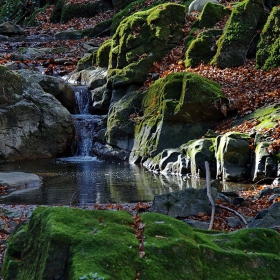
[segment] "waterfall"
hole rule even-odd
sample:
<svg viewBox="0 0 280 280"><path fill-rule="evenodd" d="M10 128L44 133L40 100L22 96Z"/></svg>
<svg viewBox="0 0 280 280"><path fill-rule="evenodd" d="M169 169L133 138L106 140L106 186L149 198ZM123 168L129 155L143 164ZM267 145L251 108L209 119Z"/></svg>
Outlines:
<svg viewBox="0 0 280 280"><path fill-rule="evenodd" d="M73 156L68 158L62 159L68 161L88 161L97 160L97 158L92 156L91 152L93 144L93 140L96 134L96 129L102 121L104 117L99 115L91 115L89 112L91 98L89 90L87 86L78 86L74 87L75 97L77 108L79 113L72 115L74 124L75 132L75 142L73 150Z"/></svg>
<svg viewBox="0 0 280 280"><path fill-rule="evenodd" d="M79 111L79 114L86 115L90 114L89 113L89 108L91 96L87 86L79 86L74 88L75 96L76 103Z"/></svg>

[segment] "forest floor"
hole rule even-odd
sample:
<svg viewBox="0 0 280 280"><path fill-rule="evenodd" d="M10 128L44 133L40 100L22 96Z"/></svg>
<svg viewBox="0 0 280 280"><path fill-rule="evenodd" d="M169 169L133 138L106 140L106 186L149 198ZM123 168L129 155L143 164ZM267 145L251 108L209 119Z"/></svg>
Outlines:
<svg viewBox="0 0 280 280"><path fill-rule="evenodd" d="M278 103L280 102L280 67L265 72L255 68L255 61L252 59L245 61L243 66L233 68L219 69L213 66L209 66L202 64L194 68L185 68L183 63L184 51L182 45L175 48L159 62L155 63L147 77L147 80L144 86L149 86L152 82L149 77L154 73L158 73L161 78L173 72L186 71L195 72L221 84L224 93L230 101L230 106L226 109L225 116L228 110L236 111L236 115L243 116L250 113L260 107ZM10 55L20 47L37 47L35 48L67 46L69 50L67 53L57 55L51 59L28 60L17 63L31 69L38 66L43 67L46 74L51 73L56 76L63 76L75 70L77 62L87 53L85 45L95 46L99 46L110 37L94 38L86 38L79 40L67 40L61 41L47 40L37 41L31 40L42 37L51 39L56 32L66 30L70 28L79 29L89 28L111 17L116 11L109 11L90 19L74 19L66 24L54 24L49 22L49 15L52 10L48 10L43 14L39 14L37 20L39 26L31 28L25 28L27 41L21 38L14 38L8 41L0 41L0 64L4 64L12 62ZM238 195L244 198L246 202L242 205L235 205L219 201L217 202L234 210L247 217L254 217L260 210L268 208L276 200L270 200L268 195L257 199L256 196L261 189L276 187L271 185L252 185L252 188L247 191L238 192ZM0 205L0 209L6 210L9 212L2 211L1 219L7 224L12 221L18 224L25 222L29 217L28 213L37 207L36 205ZM135 204L108 204L104 205L96 204L91 209L123 210L128 211L133 215L141 212L150 211L151 203L139 203ZM213 227L214 230L231 231L240 229L242 226L231 228L227 225L226 218L235 214L222 209L220 214L216 214ZM0 268L1 266L3 257L8 239L10 234L8 230L3 229L0 233ZM280 149L279 124L275 128L271 130L270 135L274 140L271 149ZM232 129L231 125L234 119L231 117L217 127L217 132L224 133ZM243 132L250 132L254 127L255 123L248 123L240 127L233 129ZM195 217L188 217L202 221L210 221L210 215L199 214ZM194 19L190 17L185 26L186 35L189 30L191 21ZM68 62L64 64L56 63L57 58L64 58ZM15 216L8 214L8 212L17 213L22 213Z"/></svg>

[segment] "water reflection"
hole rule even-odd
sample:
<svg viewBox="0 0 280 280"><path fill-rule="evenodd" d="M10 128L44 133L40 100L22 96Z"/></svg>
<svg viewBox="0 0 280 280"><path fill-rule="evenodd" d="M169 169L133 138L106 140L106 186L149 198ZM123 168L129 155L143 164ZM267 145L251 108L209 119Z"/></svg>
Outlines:
<svg viewBox="0 0 280 280"><path fill-rule="evenodd" d="M157 175L147 171L138 166L125 163L117 164L102 162L96 160L75 162L71 161L51 160L37 160L19 163L17 162L8 163L0 165L0 172L13 172L17 171L34 173L43 178L43 183L41 187L37 189L27 189L12 193L8 196L0 197L0 203L7 203L11 204L20 203L46 205L68 205L89 206L98 203L119 203L144 201L152 201L155 195L166 193L192 187L205 187L205 180L188 179L178 176ZM227 191L233 188L227 185ZM239 188L244 187L240 185Z"/></svg>

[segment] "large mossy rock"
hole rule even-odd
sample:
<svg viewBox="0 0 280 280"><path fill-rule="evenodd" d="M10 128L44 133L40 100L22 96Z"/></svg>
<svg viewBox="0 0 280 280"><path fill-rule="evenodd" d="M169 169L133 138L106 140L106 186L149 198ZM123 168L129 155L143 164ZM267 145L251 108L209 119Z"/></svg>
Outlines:
<svg viewBox="0 0 280 280"><path fill-rule="evenodd" d="M227 8L222 5L213 3L211 2L207 2L204 7L197 20L193 23L192 28L185 41L186 54L185 55L185 67L195 67L202 63L207 64L210 62L216 53L217 49L216 43L217 39L215 39L223 34L223 30L217 29L211 29L215 24L221 20L227 15L229 15L231 11ZM196 35L197 31L200 34Z"/></svg>
<svg viewBox="0 0 280 280"><path fill-rule="evenodd" d="M130 3L124 7L117 13L114 15L113 20L111 28L111 34L113 35L117 29L123 19L130 16L135 13L139 11L144 11L149 9L155 6L166 3L167 2L181 4L186 4L192 1L190 0L185 1L183 0L172 0L168 1L164 0L155 0L147 2L146 0L138 0L134 1L130 1ZM114 0L113 0L113 2L114 4Z"/></svg>
<svg viewBox="0 0 280 280"><path fill-rule="evenodd" d="M109 62L108 83L108 88L112 90L121 88L125 88L133 84L140 87L146 79L149 70L155 61L159 61L167 53L178 44L183 35L182 30L185 14L185 7L177 4L167 3L155 7L146 11L138 12L124 19L117 29L112 39L111 49Z"/></svg>
<svg viewBox="0 0 280 280"><path fill-rule="evenodd" d="M268 18L267 22L262 30L260 37L260 41L257 47L258 48L256 58L256 66L265 70L268 70L272 68L278 67L280 64L280 43L279 32L280 24L279 20L280 14L280 7L274 7Z"/></svg>
<svg viewBox="0 0 280 280"><path fill-rule="evenodd" d="M225 280L225 274L227 279L239 279L243 280L254 279L277 279L279 273L280 249L280 238L278 232L267 229L250 229L242 230L232 233L222 233L210 231L196 230L183 222L162 214L152 213L145 213L141 215L142 223L144 229L145 243L141 253L142 259L139 255L139 243L135 231L132 227L134 220L127 212L95 211L57 207L39 207L34 212L29 223L19 230L10 238L3 265L2 274L4 280L16 279L21 280L66 279L70 280L85 279L93 279L94 275L106 280L113 279L131 280L136 277L140 280L153 279L163 279L167 280L182 279L191 279L195 280L208 279Z"/></svg>
<svg viewBox="0 0 280 280"><path fill-rule="evenodd" d="M185 67L195 67L201 64L201 63L208 64L212 59L216 53L217 49L216 42L216 37L221 35L222 34L222 30L215 29L212 29L201 32L195 39L194 38L191 42L185 54Z"/></svg>
<svg viewBox="0 0 280 280"><path fill-rule="evenodd" d="M66 152L69 148L70 143L73 137L73 123L71 115L61 104L57 99L50 94L43 91L41 87L35 84L28 82L19 75L0 65L0 78L1 82L0 95L0 158L3 160L17 160L43 158L49 158L61 155Z"/></svg>
<svg viewBox="0 0 280 280"><path fill-rule="evenodd" d="M264 10L263 4L263 0L246 0L241 2L234 6L232 12L224 30L223 34L218 41L217 44L218 47L217 52L211 63L221 68L226 68L238 66L243 65L247 56L248 51L252 42L258 31L262 29L266 21L268 15Z"/></svg>
<svg viewBox="0 0 280 280"><path fill-rule="evenodd" d="M142 158L153 157L166 148L176 148L189 141L201 137L208 129L212 124L225 117L217 107L225 104L227 100L221 91L220 85L196 74L185 72L169 74L164 78L158 80L153 84L149 88L143 99L143 114L141 122L136 125L135 134L135 141L131 156L131 161L136 162Z"/></svg>
<svg viewBox="0 0 280 280"><path fill-rule="evenodd" d="M218 22L224 18L225 16L230 15L231 11L230 9L223 6L223 5L210 2L207 2L203 8L203 9L197 19L193 24L192 28L211 28Z"/></svg>

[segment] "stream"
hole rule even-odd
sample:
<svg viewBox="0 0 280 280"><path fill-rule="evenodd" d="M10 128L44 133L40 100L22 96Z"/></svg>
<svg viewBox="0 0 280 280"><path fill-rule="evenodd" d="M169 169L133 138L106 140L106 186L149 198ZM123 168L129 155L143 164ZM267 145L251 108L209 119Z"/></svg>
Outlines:
<svg viewBox="0 0 280 280"><path fill-rule="evenodd" d="M75 89L75 95L77 106L77 114L72 115L75 129L75 135L76 143L71 157L52 159L47 159L19 162L11 162L0 165L0 172L21 172L34 173L41 177L42 181L40 185L17 188L12 192L6 195L0 197L0 203L5 204L23 204L52 205L91 206L97 203L121 203L144 202L152 201L155 195L182 190L191 187L197 188L206 186L205 181L203 180L173 175L159 175L148 171L136 165L127 163L110 163L101 161L92 155L91 150L93 143L92 139L95 133L95 129L105 116L91 115L89 112L90 94L86 86L77 86ZM246 189L248 186L227 183L224 187L225 190L240 189Z"/></svg>

